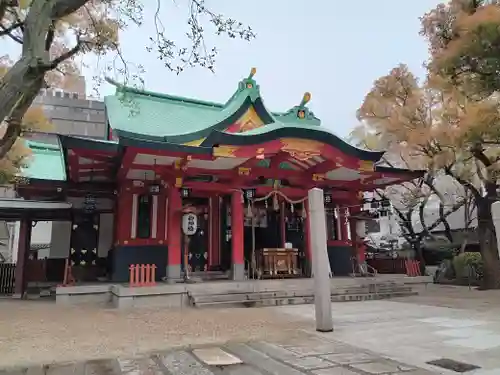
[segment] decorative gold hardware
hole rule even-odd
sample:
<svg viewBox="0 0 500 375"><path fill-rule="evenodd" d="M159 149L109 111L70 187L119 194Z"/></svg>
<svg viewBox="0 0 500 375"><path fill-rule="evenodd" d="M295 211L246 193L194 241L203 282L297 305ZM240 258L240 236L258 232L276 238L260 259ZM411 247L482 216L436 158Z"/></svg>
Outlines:
<svg viewBox="0 0 500 375"><path fill-rule="evenodd" d="M373 172L374 170L374 163L371 161L360 160L359 163L358 170L364 172Z"/></svg>
<svg viewBox="0 0 500 375"><path fill-rule="evenodd" d="M222 145L223 146L214 147L213 150L213 156L218 157L235 157L234 152L239 149L237 147Z"/></svg>
<svg viewBox="0 0 500 375"><path fill-rule="evenodd" d="M182 160L178 159L177 160L176 159L174 163L174 167L177 171L178 170L181 168L181 161Z"/></svg>
<svg viewBox="0 0 500 375"><path fill-rule="evenodd" d="M289 153L291 156L300 161L305 161L315 156L321 156L322 143L316 141L299 139L291 138L285 138L281 139L282 147L282 151Z"/></svg>
<svg viewBox="0 0 500 375"><path fill-rule="evenodd" d="M315 181L324 181L325 179L325 175L323 174L313 174L312 176L312 180Z"/></svg>
<svg viewBox="0 0 500 375"><path fill-rule="evenodd" d="M176 177L175 180L175 187L178 188L182 187L183 181L182 177Z"/></svg>
<svg viewBox="0 0 500 375"><path fill-rule="evenodd" d="M249 176L251 171L251 168L240 167L239 169L238 167L238 175L243 176L243 175L245 176Z"/></svg>

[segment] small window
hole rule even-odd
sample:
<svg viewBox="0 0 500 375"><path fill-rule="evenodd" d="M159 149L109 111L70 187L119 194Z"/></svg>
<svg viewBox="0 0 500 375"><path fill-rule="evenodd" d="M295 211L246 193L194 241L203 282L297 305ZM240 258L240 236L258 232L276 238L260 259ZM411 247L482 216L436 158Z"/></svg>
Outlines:
<svg viewBox="0 0 500 375"><path fill-rule="evenodd" d="M146 238L150 238L151 232L151 219L152 201L151 196L147 195L141 195L138 199L137 222L137 238L145 239Z"/></svg>

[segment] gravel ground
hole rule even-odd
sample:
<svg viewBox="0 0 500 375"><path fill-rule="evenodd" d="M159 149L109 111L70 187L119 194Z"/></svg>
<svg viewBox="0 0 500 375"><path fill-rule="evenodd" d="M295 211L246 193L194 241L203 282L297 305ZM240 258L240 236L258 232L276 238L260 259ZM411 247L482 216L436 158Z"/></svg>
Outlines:
<svg viewBox="0 0 500 375"><path fill-rule="evenodd" d="M237 342L291 338L300 334L300 328L311 328L309 323L285 314L281 315L269 309L243 308L217 309L144 309L126 312L108 309L88 307L61 307L49 302L0 300L0 367L101 358L132 356L149 351L164 350L176 347L233 341Z"/></svg>
<svg viewBox="0 0 500 375"><path fill-rule="evenodd" d="M420 293L415 296L403 297L399 297L394 301L401 302L408 302L424 305L445 307L480 311L498 311L500 315L500 290L492 290L482 291L475 288L470 289L466 286L456 286L448 285L430 284L426 287L414 287Z"/></svg>

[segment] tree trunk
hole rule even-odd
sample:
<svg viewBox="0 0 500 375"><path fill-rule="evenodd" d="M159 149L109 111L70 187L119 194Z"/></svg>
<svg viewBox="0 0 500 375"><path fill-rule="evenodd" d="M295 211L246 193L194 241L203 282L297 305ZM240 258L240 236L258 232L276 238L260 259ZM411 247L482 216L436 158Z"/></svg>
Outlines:
<svg viewBox="0 0 500 375"><path fill-rule="evenodd" d="M481 288L484 289L500 289L500 258L499 256L495 229L492 216L491 207L493 200L491 196L485 196L487 197L476 198L477 215L478 223L477 231L483 263L483 278Z"/></svg>
<svg viewBox="0 0 500 375"><path fill-rule="evenodd" d="M0 121L6 120L8 127L5 134L0 141L0 158L3 158L11 148L17 138L21 133L21 120L28 108L29 108L44 84L44 74L33 69L27 59L19 59L3 78L0 83Z"/></svg>

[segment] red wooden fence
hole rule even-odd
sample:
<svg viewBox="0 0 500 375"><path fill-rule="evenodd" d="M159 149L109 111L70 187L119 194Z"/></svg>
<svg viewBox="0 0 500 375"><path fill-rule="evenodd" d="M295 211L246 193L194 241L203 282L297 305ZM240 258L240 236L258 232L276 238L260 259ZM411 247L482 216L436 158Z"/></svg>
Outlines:
<svg viewBox="0 0 500 375"><path fill-rule="evenodd" d="M156 285L156 277L155 275L157 266L153 264L136 264L129 267L130 272L129 287L152 286Z"/></svg>

